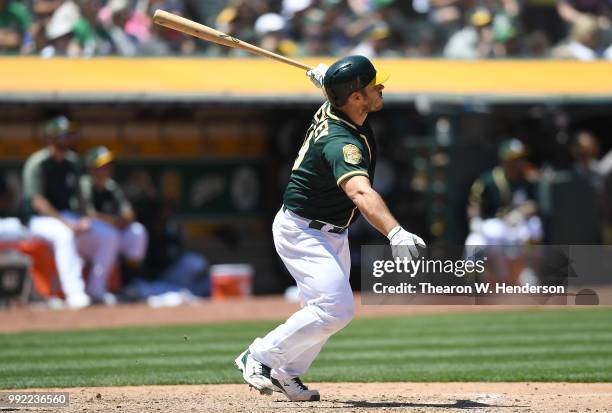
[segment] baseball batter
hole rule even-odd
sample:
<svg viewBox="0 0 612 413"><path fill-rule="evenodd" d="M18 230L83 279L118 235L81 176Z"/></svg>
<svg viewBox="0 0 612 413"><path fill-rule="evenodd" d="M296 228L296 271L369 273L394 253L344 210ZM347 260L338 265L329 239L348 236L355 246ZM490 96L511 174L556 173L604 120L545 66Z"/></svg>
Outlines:
<svg viewBox="0 0 612 413"><path fill-rule="evenodd" d="M419 254L417 246L426 246L421 238L403 229L392 215L383 200L371 186L376 164L376 140L366 119L369 113L381 110L383 106L383 83L389 76L375 68L369 60L362 56L348 56L337 61L328 68L322 64L306 73L318 87L324 87L327 100L315 114L294 164L282 205L274 220L272 228L276 250L296 282L303 302L303 307L282 324L262 338L257 338L235 361L236 367L241 370L245 381L263 394L270 394L274 391L282 392L292 401L320 401L319 392L304 385L299 377L306 372L328 338L348 324L354 315L354 301L349 282L350 262L347 228L361 213L371 225L389 238L391 246L407 257L415 257Z"/></svg>

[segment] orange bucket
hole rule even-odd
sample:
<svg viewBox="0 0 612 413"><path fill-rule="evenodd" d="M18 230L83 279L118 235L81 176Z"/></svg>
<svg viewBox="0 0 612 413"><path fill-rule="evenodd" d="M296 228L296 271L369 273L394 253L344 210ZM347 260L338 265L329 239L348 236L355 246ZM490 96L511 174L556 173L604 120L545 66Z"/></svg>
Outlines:
<svg viewBox="0 0 612 413"><path fill-rule="evenodd" d="M211 293L213 300L220 300L231 297L242 297L251 295L252 291L252 282L254 270L252 266L247 264L223 264L219 265L214 265L210 267Z"/></svg>

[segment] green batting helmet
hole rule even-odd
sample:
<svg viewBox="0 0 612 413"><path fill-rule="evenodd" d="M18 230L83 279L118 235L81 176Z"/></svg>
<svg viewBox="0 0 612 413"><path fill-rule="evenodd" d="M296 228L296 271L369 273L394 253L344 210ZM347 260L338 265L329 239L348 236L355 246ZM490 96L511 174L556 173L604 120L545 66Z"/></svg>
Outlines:
<svg viewBox="0 0 612 413"><path fill-rule="evenodd" d="M389 74L381 71L377 71L369 59L363 56L357 55L352 55L340 59L331 65L328 69L325 74L323 83L327 97L333 106L339 107L345 104L348 97L354 92L362 89L371 84L377 85L383 83L389 78Z"/></svg>
<svg viewBox="0 0 612 413"><path fill-rule="evenodd" d="M88 168L94 169L95 168L99 168L106 165L114 160L114 155L109 149L104 146L98 146L88 151L85 157L85 162Z"/></svg>

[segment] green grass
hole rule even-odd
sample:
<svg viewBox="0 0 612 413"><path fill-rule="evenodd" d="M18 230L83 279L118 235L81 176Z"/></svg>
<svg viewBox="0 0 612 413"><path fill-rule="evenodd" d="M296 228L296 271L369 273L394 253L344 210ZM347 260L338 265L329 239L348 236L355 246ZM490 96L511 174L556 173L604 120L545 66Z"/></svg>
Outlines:
<svg viewBox="0 0 612 413"><path fill-rule="evenodd" d="M410 316L353 321L349 326L330 340L304 380L311 381L549 381L612 382L612 309L553 310ZM241 376L232 366L232 361L254 337L263 335L277 324L269 322L130 328L59 332L38 332L0 335L0 388L57 387L160 384L241 383Z"/></svg>

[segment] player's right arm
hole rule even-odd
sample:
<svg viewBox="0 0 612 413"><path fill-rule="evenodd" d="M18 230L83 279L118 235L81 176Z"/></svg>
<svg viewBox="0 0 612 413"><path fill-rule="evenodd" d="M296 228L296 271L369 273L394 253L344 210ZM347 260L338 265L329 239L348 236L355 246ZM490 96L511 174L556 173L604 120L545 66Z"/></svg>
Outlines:
<svg viewBox="0 0 612 413"><path fill-rule="evenodd" d="M47 199L45 196L38 194L33 196L31 201L33 210L37 215L48 216L56 218L62 220L62 218L59 213Z"/></svg>
<svg viewBox="0 0 612 413"><path fill-rule="evenodd" d="M406 247L408 251L399 253L399 255L408 255L414 258L419 257L417 246L424 247L426 246L423 240L416 235L409 232L402 228L398 222L393 216L382 198L371 186L369 179L364 176L353 176L339 184L346 194L358 208L366 220L380 232L388 238L392 247Z"/></svg>
<svg viewBox="0 0 612 413"><path fill-rule="evenodd" d="M371 187L369 179L364 176L354 176L341 182L340 186L357 207L366 220L375 228L384 235L387 235L391 230L399 225L398 221L394 218L381 196Z"/></svg>
<svg viewBox="0 0 612 413"><path fill-rule="evenodd" d="M368 169L371 159L370 150L365 140L363 144L359 141L340 133L329 138L322 149L323 157L328 164L337 183L360 211L368 222L388 238L395 254L410 257L419 257L417 246L425 247L424 241L419 237L403 229L392 215L382 197L371 187Z"/></svg>

